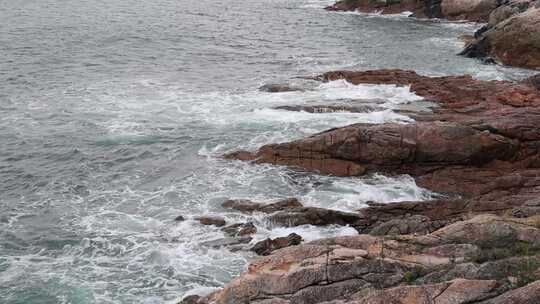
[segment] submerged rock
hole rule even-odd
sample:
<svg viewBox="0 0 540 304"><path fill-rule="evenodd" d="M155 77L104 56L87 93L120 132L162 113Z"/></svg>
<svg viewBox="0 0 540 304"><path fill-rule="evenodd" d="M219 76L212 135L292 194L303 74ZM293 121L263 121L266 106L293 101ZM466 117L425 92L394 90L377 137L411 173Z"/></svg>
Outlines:
<svg viewBox="0 0 540 304"><path fill-rule="evenodd" d="M198 221L203 225L213 225L219 227L225 226L226 224L226 222L224 218L216 216L199 216L201 217L197 217L194 219Z"/></svg>
<svg viewBox="0 0 540 304"><path fill-rule="evenodd" d="M268 255L272 252L279 249L300 244L303 240L301 236L295 233L291 233L286 237L280 237L273 239L268 238L255 244L250 250L260 255Z"/></svg>
<svg viewBox="0 0 540 304"><path fill-rule="evenodd" d="M259 89L260 91L274 93L284 92L301 91L305 91L302 88L289 85L290 84L268 84L261 86Z"/></svg>
<svg viewBox="0 0 540 304"><path fill-rule="evenodd" d="M500 296L490 300L485 303L487 304L535 304L540 303L540 281L535 281L525 286L508 292Z"/></svg>

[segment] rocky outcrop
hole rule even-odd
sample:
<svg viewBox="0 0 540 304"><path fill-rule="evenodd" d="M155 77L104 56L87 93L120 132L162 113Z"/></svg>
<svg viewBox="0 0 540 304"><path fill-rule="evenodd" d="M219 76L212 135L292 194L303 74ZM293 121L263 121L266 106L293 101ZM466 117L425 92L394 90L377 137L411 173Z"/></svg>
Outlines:
<svg viewBox="0 0 540 304"><path fill-rule="evenodd" d="M307 138L291 142L264 146L254 153L242 151L227 155L228 158L296 167L305 170L344 176L360 175L375 172L383 172L389 174L412 174L420 185L441 193L464 195L466 197L478 197L476 201L493 201L496 193L498 201L503 202L505 196L512 195L521 203L534 196L540 184L539 176L540 160L539 152L540 132L537 127L540 123L540 93L531 82L517 83L502 81L480 81L467 76L425 77L410 71L394 70L378 70L376 71L356 72L342 71L327 73L321 76L322 81L345 79L354 84L392 84L410 87L411 91L438 105L431 113L423 113L415 117L417 122L409 124L384 124L378 125L358 124L326 131Z"/></svg>
<svg viewBox="0 0 540 304"><path fill-rule="evenodd" d="M469 57L491 57L506 65L537 69L540 68L540 9L536 8L531 8L521 13L514 15L514 10L509 8L503 11L497 11L497 15L492 16L494 25L490 25L477 35L477 39L472 43L466 47L462 54Z"/></svg>
<svg viewBox="0 0 540 304"><path fill-rule="evenodd" d="M303 91L305 90L299 87L293 86L286 84L267 84L260 87L259 90L265 92L273 93L290 92L299 91Z"/></svg>
<svg viewBox="0 0 540 304"><path fill-rule="evenodd" d="M200 217L195 217L195 220L199 221L201 225L211 225L219 227L222 227L226 225L226 221L222 217L216 216L198 216Z"/></svg>
<svg viewBox="0 0 540 304"><path fill-rule="evenodd" d="M247 271L220 290L200 300L199 303L325 303L399 303L462 303L500 301L522 297L539 292L535 283L526 286L524 290L512 289L539 279L540 226L537 218L522 219L501 217L490 215L481 215L468 220L455 223L424 236L412 236L380 237L363 235L325 239L278 250L268 256L252 262ZM503 251L508 254L490 254Z"/></svg>

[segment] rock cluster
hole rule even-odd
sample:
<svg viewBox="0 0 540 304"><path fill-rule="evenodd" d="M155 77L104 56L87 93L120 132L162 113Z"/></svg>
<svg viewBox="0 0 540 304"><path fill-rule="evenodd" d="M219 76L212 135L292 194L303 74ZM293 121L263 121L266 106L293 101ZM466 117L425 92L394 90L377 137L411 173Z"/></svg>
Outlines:
<svg viewBox="0 0 540 304"><path fill-rule="evenodd" d="M464 20L488 23L484 27L475 33L475 39L467 45L461 54L470 57L477 57L489 62L497 61L507 65L529 68L540 68L540 1L536 0L390 0L341 0L331 6L327 7L327 10L340 11L348 11L357 10L363 12L379 12L385 14L393 14L408 11L412 12L414 17L423 18L444 18L450 20Z"/></svg>

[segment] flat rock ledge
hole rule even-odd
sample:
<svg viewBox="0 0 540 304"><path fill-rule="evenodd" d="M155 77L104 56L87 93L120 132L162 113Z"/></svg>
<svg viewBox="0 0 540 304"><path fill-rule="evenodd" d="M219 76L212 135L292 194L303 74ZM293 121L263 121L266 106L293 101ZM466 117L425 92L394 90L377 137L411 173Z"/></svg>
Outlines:
<svg viewBox="0 0 540 304"><path fill-rule="evenodd" d="M218 304L241 303L393 303L413 304L436 303L444 304L473 303L538 303L540 292L540 216L525 218L501 217L494 215L480 215L467 220L454 223L426 235L381 236L363 235L323 239L296 246L280 249L251 263L246 271L221 289L205 297L198 298L190 297L186 303L214 303Z"/></svg>

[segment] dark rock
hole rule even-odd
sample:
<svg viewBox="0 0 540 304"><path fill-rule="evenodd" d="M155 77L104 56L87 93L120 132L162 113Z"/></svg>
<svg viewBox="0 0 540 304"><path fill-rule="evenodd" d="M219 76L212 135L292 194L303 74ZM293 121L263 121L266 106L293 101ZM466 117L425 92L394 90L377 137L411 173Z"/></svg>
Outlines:
<svg viewBox="0 0 540 304"><path fill-rule="evenodd" d="M226 220L220 217L208 216L202 216L200 217L196 217L195 220L197 220L203 225L213 225L219 227L225 226L226 224Z"/></svg>
<svg viewBox="0 0 540 304"><path fill-rule="evenodd" d="M247 223L239 223L230 225L221 229L224 232L228 235L232 237L240 236L244 236L254 234L257 232L257 229L253 223L249 222Z"/></svg>
<svg viewBox="0 0 540 304"><path fill-rule="evenodd" d="M302 238L299 234L292 233L285 237L280 237L273 239L268 238L255 244L250 250L260 255L268 255L272 252L279 249L291 246L298 245L302 242Z"/></svg>
<svg viewBox="0 0 540 304"><path fill-rule="evenodd" d="M259 203L248 200L231 200L225 201L222 205L223 208L229 209L233 209L241 212L248 213L257 212L268 213L272 213L283 210L299 208L304 206L295 198L289 198L273 203Z"/></svg>
<svg viewBox="0 0 540 304"><path fill-rule="evenodd" d="M277 109L291 111L314 113L333 113L338 112L361 113L366 113L383 110L382 108L368 105L335 105L332 104L328 105L305 105L285 106L281 106L274 108Z"/></svg>
<svg viewBox="0 0 540 304"><path fill-rule="evenodd" d="M291 227L303 225L325 226L328 225L340 225L344 226L347 225L356 226L361 219L358 214L314 207L302 207L304 208L299 208L281 211L271 215L267 218L273 224L286 227Z"/></svg>
<svg viewBox="0 0 540 304"><path fill-rule="evenodd" d="M180 221L184 221L186 219L181 215L177 216L174 220L180 222Z"/></svg>

